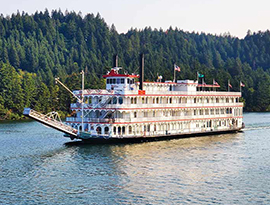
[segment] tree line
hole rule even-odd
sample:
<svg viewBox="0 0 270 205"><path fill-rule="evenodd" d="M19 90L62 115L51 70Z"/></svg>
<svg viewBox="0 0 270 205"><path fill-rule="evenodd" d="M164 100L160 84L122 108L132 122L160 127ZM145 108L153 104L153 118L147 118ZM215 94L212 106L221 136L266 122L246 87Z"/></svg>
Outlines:
<svg viewBox="0 0 270 205"><path fill-rule="evenodd" d="M84 16L79 13L57 10L50 11L46 10L42 12L37 12L30 15L24 12L12 14L11 16L0 15L0 119L18 119L22 117L23 107L30 107L43 112L48 112L52 110L62 111L63 116L69 112L69 104L72 100L71 96L64 90L54 83L54 77L58 77L72 89L80 89L81 82L79 72L84 68L86 72L86 88L104 88L105 83L102 77L113 64L113 56L118 53L119 59L119 65L127 72L138 72L139 64L139 53L145 53L145 78L152 81L157 79L157 75L162 75L163 79L172 80L173 76L173 65L177 64L182 70L178 74L178 79L196 79L197 72L204 73L206 83L211 83L214 78L220 85L222 90L226 90L228 79L233 86L232 91L239 91L239 82L242 81L246 85L243 90L243 100L245 104L245 111L269 111L270 89L270 31L252 33L248 31L245 39L240 39L229 34L213 35L204 33L186 32L180 29L171 27L167 30L147 28L139 30L133 27L126 33L118 33L114 25L109 26L100 15L88 14Z"/></svg>

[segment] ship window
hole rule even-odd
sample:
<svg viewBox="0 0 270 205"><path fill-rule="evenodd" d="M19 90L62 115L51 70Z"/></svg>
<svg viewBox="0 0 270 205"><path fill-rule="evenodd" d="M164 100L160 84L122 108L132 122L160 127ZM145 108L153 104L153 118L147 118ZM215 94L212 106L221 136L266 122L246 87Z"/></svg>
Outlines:
<svg viewBox="0 0 270 205"><path fill-rule="evenodd" d="M197 99L195 97L194 99L194 103L196 103Z"/></svg>
<svg viewBox="0 0 270 205"><path fill-rule="evenodd" d="M112 79L112 84L116 84L116 79Z"/></svg>
<svg viewBox="0 0 270 205"><path fill-rule="evenodd" d="M181 96L178 100L179 103L181 103Z"/></svg>
<svg viewBox="0 0 270 205"><path fill-rule="evenodd" d="M132 126L129 126L129 134L132 134Z"/></svg>
<svg viewBox="0 0 270 205"><path fill-rule="evenodd" d="M153 98L153 104L155 104L155 98Z"/></svg>
<svg viewBox="0 0 270 205"><path fill-rule="evenodd" d="M109 79L109 84L112 84L112 79Z"/></svg>
<svg viewBox="0 0 270 205"><path fill-rule="evenodd" d="M143 97L142 99L142 104L146 103L145 102L145 99Z"/></svg>
<svg viewBox="0 0 270 205"><path fill-rule="evenodd" d="M146 111L144 111L144 117L148 117L148 112Z"/></svg>
<svg viewBox="0 0 270 205"><path fill-rule="evenodd" d="M123 98L121 97L119 97L118 102L119 100L119 104L123 104Z"/></svg>
<svg viewBox="0 0 270 205"><path fill-rule="evenodd" d="M216 98L216 103L219 103L219 98Z"/></svg>
<svg viewBox="0 0 270 205"><path fill-rule="evenodd" d="M124 136L125 132L125 127L123 125L122 129L122 133Z"/></svg>
<svg viewBox="0 0 270 205"><path fill-rule="evenodd" d="M143 131L146 132L146 125L143 126Z"/></svg>
<svg viewBox="0 0 270 205"><path fill-rule="evenodd" d="M113 99L113 104L117 104L117 98L115 96Z"/></svg>
<svg viewBox="0 0 270 205"><path fill-rule="evenodd" d="M197 111L195 109L194 111L194 115L196 115Z"/></svg>
<svg viewBox="0 0 270 205"><path fill-rule="evenodd" d="M118 127L118 135L121 135L121 127Z"/></svg>
<svg viewBox="0 0 270 205"><path fill-rule="evenodd" d="M156 102L158 105L159 101L159 98L156 98Z"/></svg>
<svg viewBox="0 0 270 205"><path fill-rule="evenodd" d="M171 105L172 101L172 98L169 98L169 102Z"/></svg>
<svg viewBox="0 0 270 205"><path fill-rule="evenodd" d="M115 79L117 80L117 84L120 84L120 79L119 78Z"/></svg>
<svg viewBox="0 0 270 205"><path fill-rule="evenodd" d="M107 81L107 84L111 84L109 83L109 79L105 80Z"/></svg>
<svg viewBox="0 0 270 205"><path fill-rule="evenodd" d="M113 128L114 135L116 135L116 127Z"/></svg>
<svg viewBox="0 0 270 205"><path fill-rule="evenodd" d="M127 79L127 84L131 83L130 82L130 79L128 77Z"/></svg>
<svg viewBox="0 0 270 205"><path fill-rule="evenodd" d="M121 84L124 84L124 80L126 79L122 78L121 80Z"/></svg>
<svg viewBox="0 0 270 205"><path fill-rule="evenodd" d="M154 127L154 131L156 131L157 130L156 125L155 123Z"/></svg>
<svg viewBox="0 0 270 205"><path fill-rule="evenodd" d="M147 131L150 132L150 125L147 125Z"/></svg>
<svg viewBox="0 0 270 205"><path fill-rule="evenodd" d="M97 127L96 130L97 134L101 134L101 127Z"/></svg>
<svg viewBox="0 0 270 205"><path fill-rule="evenodd" d="M109 133L109 127L105 127L104 131L106 135L107 134Z"/></svg>
<svg viewBox="0 0 270 205"><path fill-rule="evenodd" d="M146 98L145 101L146 104L148 104L148 98Z"/></svg>
<svg viewBox="0 0 270 205"><path fill-rule="evenodd" d="M134 103L133 96L131 99L131 104L133 104Z"/></svg>
<svg viewBox="0 0 270 205"><path fill-rule="evenodd" d="M137 118L137 112L134 112L134 118Z"/></svg>
<svg viewBox="0 0 270 205"><path fill-rule="evenodd" d="M229 103L229 98L226 98L226 103Z"/></svg>
<svg viewBox="0 0 270 205"><path fill-rule="evenodd" d="M134 104L137 104L137 98L134 98Z"/></svg>

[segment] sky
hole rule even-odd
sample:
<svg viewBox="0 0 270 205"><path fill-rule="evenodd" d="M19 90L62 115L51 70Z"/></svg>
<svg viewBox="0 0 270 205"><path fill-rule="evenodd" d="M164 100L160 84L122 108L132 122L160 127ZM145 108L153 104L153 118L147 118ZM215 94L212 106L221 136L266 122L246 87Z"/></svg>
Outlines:
<svg viewBox="0 0 270 205"><path fill-rule="evenodd" d="M84 15L91 13L97 15L98 11L108 25L114 24L119 33L125 33L131 28L143 29L147 26L154 28L166 30L171 26L174 28L176 27L182 30L192 32L202 32L220 35L228 32L233 36L244 38L248 30L255 32L270 29L270 11L269 13L270 4L270 0L180 0L92 0L7 0L0 0L0 13L4 16L23 11L32 14L38 11L43 11L47 8L49 11L61 8L62 12L69 11L81 12Z"/></svg>

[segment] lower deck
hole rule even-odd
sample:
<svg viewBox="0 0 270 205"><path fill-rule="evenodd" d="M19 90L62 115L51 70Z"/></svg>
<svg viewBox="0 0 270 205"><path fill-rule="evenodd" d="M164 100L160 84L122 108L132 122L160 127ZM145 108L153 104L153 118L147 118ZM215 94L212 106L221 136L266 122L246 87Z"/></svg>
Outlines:
<svg viewBox="0 0 270 205"><path fill-rule="evenodd" d="M242 117L226 118L221 118L195 119L186 120L164 121L151 121L140 123L141 122L129 123L113 123L109 124L105 123L85 123L83 132L80 125L82 124L69 123L70 126L78 128L79 133L77 138L81 139L94 138L129 138L148 137L152 137L174 135L180 135L192 133L198 133L219 132L229 130L236 130L242 128Z"/></svg>
<svg viewBox="0 0 270 205"><path fill-rule="evenodd" d="M240 127L242 128L238 128L223 130L215 131L213 130L205 132L193 132L178 134L169 134L165 135L147 136L141 136L121 137L112 137L108 138L100 136L92 136L82 135L79 139L83 140L79 142L86 143L94 143L92 144L100 143L104 144L105 143L136 143L143 142L160 141L164 140L177 139L193 137L197 137L213 135L217 135L230 133L234 133L241 132L241 129L245 127ZM65 135L65 137L70 137L67 135Z"/></svg>

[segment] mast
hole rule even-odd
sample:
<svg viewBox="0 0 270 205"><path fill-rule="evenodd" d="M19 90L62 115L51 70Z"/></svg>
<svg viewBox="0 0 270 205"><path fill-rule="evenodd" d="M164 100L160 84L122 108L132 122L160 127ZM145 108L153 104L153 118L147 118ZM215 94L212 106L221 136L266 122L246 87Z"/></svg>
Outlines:
<svg viewBox="0 0 270 205"><path fill-rule="evenodd" d="M175 63L173 67L174 71L174 75L173 82L176 82L176 74Z"/></svg>
<svg viewBox="0 0 270 205"><path fill-rule="evenodd" d="M84 124L83 126L84 122L84 119L83 121L84 115L84 72L83 69L81 73L82 75L82 92L81 99L82 97L81 102L82 102L81 104L82 118L81 123L82 129L82 133L84 130Z"/></svg>
<svg viewBox="0 0 270 205"><path fill-rule="evenodd" d="M144 75L144 54L143 53L139 56L141 57L140 64L140 77L139 81L140 81L139 89L142 90L143 90Z"/></svg>

